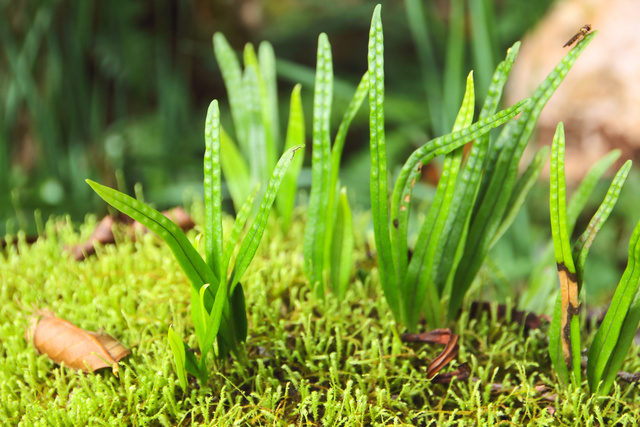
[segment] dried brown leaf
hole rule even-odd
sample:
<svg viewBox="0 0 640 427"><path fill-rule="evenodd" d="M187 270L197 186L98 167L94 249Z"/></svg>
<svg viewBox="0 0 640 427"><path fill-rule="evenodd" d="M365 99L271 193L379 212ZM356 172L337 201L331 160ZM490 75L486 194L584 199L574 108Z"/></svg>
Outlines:
<svg viewBox="0 0 640 427"><path fill-rule="evenodd" d="M467 378L469 373L462 370L436 376L444 368L457 356L459 347L458 342L459 336L453 333L447 328L445 329L436 329L426 332L418 334L402 334L401 339L405 342L414 342L429 343L445 345L443 350L429 365L427 369L427 378L433 379L437 382L450 382L455 376L459 379Z"/></svg>
<svg viewBox="0 0 640 427"><path fill-rule="evenodd" d="M431 362L427 369L427 378L431 379L441 370L455 358L458 353L459 348L458 341L458 335L450 333L450 338L442 352Z"/></svg>
<svg viewBox="0 0 640 427"><path fill-rule="evenodd" d="M118 376L118 361L130 354L130 351L114 338L106 334L84 330L63 319L56 317L51 313L42 313L39 315L32 317L26 337L40 353L45 354L57 364L63 363L68 367L86 372L93 372L99 369L110 367L114 375Z"/></svg>
<svg viewBox="0 0 640 427"><path fill-rule="evenodd" d="M446 345L450 341L451 337L451 329L435 329L430 331L418 334L403 334L401 338L405 342L416 342L433 343L437 344Z"/></svg>

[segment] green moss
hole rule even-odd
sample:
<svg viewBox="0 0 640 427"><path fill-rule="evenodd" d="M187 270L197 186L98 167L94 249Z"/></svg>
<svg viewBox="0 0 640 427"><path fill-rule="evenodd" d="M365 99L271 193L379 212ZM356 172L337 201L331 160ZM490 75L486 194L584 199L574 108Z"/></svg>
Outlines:
<svg viewBox="0 0 640 427"><path fill-rule="evenodd" d="M270 223L257 255L244 280L250 326L245 357L212 367L209 386L199 388L195 380L185 394L178 385L166 337L169 324L196 346L189 309L189 284L164 243L150 233L133 242L118 232L118 245L98 247L96 255L83 262L72 261L62 247L86 240L97 222L92 216L76 231L65 221L49 221L45 237L30 246L21 235L16 245L9 245L0 256L0 337L3 363L0 368L0 419L6 425L232 425L308 425L501 425L576 425L593 423L603 425L635 425L640 415L640 395L637 386L621 384L610 398L589 398L578 392L568 394L561 390L551 370L547 352L546 329L532 331L526 338L517 325L486 318L469 320L465 313L453 327L461 336L458 363L469 362L472 379L441 386L425 379L428 363L441 349L435 346L402 343L393 332L395 324L381 292L373 262L362 248L354 255L360 271L342 303L319 301L310 291L303 273L302 254L303 223L297 218L286 236L275 222ZM51 309L59 316L89 330L103 329L132 349L132 355L123 361L119 379L108 370L91 376L57 366L39 354L24 340L24 331L34 307ZM562 403L548 402L534 387L544 384L561 396ZM624 370L640 371L636 347ZM549 406L556 408L555 416L549 415ZM195 240L197 230L188 235Z"/></svg>

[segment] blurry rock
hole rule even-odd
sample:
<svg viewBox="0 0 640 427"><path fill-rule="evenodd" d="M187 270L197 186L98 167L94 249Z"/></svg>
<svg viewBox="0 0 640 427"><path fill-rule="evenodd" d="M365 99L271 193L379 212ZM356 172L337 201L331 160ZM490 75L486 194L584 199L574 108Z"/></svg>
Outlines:
<svg viewBox="0 0 640 427"><path fill-rule="evenodd" d="M567 180L575 183L583 178L590 166L613 148L622 149L621 163L627 159L640 157L640 78L640 38L637 31L640 20L640 3L636 0L565 0L558 3L532 33L525 37L507 87L507 102L511 104L531 94L535 88L569 50L562 45L585 24L591 24L598 34L576 63L542 112L538 124L537 144L550 145L558 122L563 121L565 125L566 139Z"/></svg>

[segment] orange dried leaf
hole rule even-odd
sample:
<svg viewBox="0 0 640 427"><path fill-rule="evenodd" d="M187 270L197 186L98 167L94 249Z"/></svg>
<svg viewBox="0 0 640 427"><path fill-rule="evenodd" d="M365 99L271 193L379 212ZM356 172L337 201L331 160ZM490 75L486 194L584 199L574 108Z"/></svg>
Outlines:
<svg viewBox="0 0 640 427"><path fill-rule="evenodd" d="M118 376L118 361L130 354L130 351L114 338L106 334L87 331L82 329L63 319L56 317L50 313L32 317L29 330L27 332L27 337L39 352L46 355L57 364L63 363L68 367L86 372L93 372L99 369L110 367L114 375Z"/></svg>

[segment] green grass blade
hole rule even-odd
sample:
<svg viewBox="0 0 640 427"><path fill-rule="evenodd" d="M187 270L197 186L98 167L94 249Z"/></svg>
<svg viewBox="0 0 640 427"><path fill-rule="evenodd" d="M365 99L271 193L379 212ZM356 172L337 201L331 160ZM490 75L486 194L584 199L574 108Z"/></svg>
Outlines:
<svg viewBox="0 0 640 427"><path fill-rule="evenodd" d="M208 352L212 350L213 344L219 331L223 315L223 312L227 303L227 286L221 284L216 292L216 296L213 307L210 314L206 314L205 301L204 302L205 294L205 287L201 288L199 300L206 324L203 342L203 347L201 347L201 352L199 370L206 376L206 363ZM232 318L231 322L226 321L226 326L232 325L235 327Z"/></svg>
<svg viewBox="0 0 640 427"><path fill-rule="evenodd" d="M244 107L246 110L246 121L245 125L248 128L247 135L246 147L242 147L244 156L249 159L249 163L252 179L252 183L267 181L271 170L268 164L268 151L265 128L263 122L261 99L260 82L259 70L252 44L247 44L244 51L245 67L242 83L243 83Z"/></svg>
<svg viewBox="0 0 640 427"><path fill-rule="evenodd" d="M597 32L593 32L567 54L541 84L531 98L532 102L525 107L517 121L509 123L492 146L492 151L485 163L493 166L486 169L475 203L464 253L455 274L449 308L450 319L456 315L461 306L465 295L486 257L495 232L499 227L517 179L519 162L535 126L537 119L543 108L569 71L579 56L588 45Z"/></svg>
<svg viewBox="0 0 640 427"><path fill-rule="evenodd" d="M276 200L276 207L281 219L283 228L286 231L289 227L291 221L291 217L295 204L298 177L304 160L304 151L301 152L295 156L284 177ZM294 88L291 95L289 118L285 145L285 149L289 149L296 146L304 145L305 139L305 130L303 109L300 95L301 85L297 84Z"/></svg>
<svg viewBox="0 0 640 427"><path fill-rule="evenodd" d="M347 289L353 265L354 238L353 221L352 215L347 196L346 188L343 187L340 192L334 229L331 250L329 254L331 261L331 265L330 272L333 291L338 301L342 301Z"/></svg>
<svg viewBox="0 0 640 427"><path fill-rule="evenodd" d="M214 296L218 286L218 282L214 274L186 237L179 227L159 212L143 204L129 196L90 180L85 180L100 197L115 208L139 222L161 237L168 245L185 274L191 282L193 287L198 291L203 284L210 284L211 291L207 293L207 309L213 305Z"/></svg>
<svg viewBox="0 0 640 427"><path fill-rule="evenodd" d="M572 234L579 214L584 208L597 183L605 172L617 159L620 155L620 150L613 150L595 164L590 169L586 176L581 182L569 201L567 208L567 226L570 234ZM542 308L537 304L538 296L546 294L543 288L548 284L544 277L548 274L547 269L553 262L553 241L550 240L539 260L533 268L529 281L529 286L522 295L520 307L525 311L540 312Z"/></svg>
<svg viewBox="0 0 640 427"><path fill-rule="evenodd" d="M586 203L593 191L596 185L609 167L613 165L615 161L619 158L621 151L616 149L611 151L597 162L589 171L572 196L568 204L567 211L567 222L570 234L572 232L579 215L586 205Z"/></svg>
<svg viewBox="0 0 640 427"><path fill-rule="evenodd" d="M280 137L279 132L278 98L277 89L276 66L275 54L272 45L268 42L264 41L260 43L258 51L258 58L261 80L261 107L263 119L263 125L265 129L268 159L268 170L272 170L276 162L277 154L281 149L279 142Z"/></svg>
<svg viewBox="0 0 640 427"><path fill-rule="evenodd" d="M221 196L222 191L220 157L220 127L218 102L214 100L209 107L205 124L205 141L204 174L205 224L204 228L205 246L205 257L207 264L213 272L219 282L224 282L226 273L223 269L222 260L222 238L223 234Z"/></svg>
<svg viewBox="0 0 640 427"><path fill-rule="evenodd" d="M550 216L555 256L559 274L561 295L560 328L560 336L563 358L568 370L573 373L572 381L576 387L580 384L581 369L580 364L580 336L578 326L579 293L576 272L571 250L570 239L566 222L566 191L564 161L565 146L563 125L561 121L557 127L552 144L550 182ZM557 360L557 356L551 358Z"/></svg>
<svg viewBox="0 0 640 427"><path fill-rule="evenodd" d="M231 232L224 247L223 262L225 277L228 270L229 263L234 250L238 241L239 241L240 235L251 213L254 201L259 191L260 183L257 183L254 187L253 191L249 194L238 212Z"/></svg>
<svg viewBox="0 0 640 427"><path fill-rule="evenodd" d="M204 302L201 297L202 291L206 289L206 284L198 291L191 287L191 316L196 334L197 341L202 355L205 349L204 341L206 329L208 313L204 307Z"/></svg>
<svg viewBox="0 0 640 427"><path fill-rule="evenodd" d="M509 228L524 205L528 195L538 178L543 168L546 163L549 152L549 147L542 147L535 155L527 169L515 185L511 198L507 204L508 208L500 225L495 234L489 248L493 247L497 242Z"/></svg>
<svg viewBox="0 0 640 427"><path fill-rule="evenodd" d="M570 372L564 358L562 346L562 327L561 323L562 319L562 302L560 294L558 292L554 306L553 314L549 329L549 353L553 368L563 384L570 384Z"/></svg>
<svg viewBox="0 0 640 427"><path fill-rule="evenodd" d="M383 30L380 15L381 5L377 5L374 11L370 28L368 48L369 102L370 153L371 157L370 188L371 206L375 240L379 263L380 281L387 301L394 316L397 320L401 319L401 308L400 295L393 258L389 230L389 216L387 184L387 165L384 120L384 49Z"/></svg>
<svg viewBox="0 0 640 427"><path fill-rule="evenodd" d="M288 150L282 155L275 168L263 198L256 217L242 243L237 256L234 268L233 277L229 291L233 293L235 286L244 274L257 250L266 226L269 215L282 179L296 151L303 147L295 147Z"/></svg>
<svg viewBox="0 0 640 427"><path fill-rule="evenodd" d="M624 319L616 344L605 369L602 374L602 383L597 391L599 395L607 395L609 392L618 373L622 366L637 332L640 321L640 304L636 298L635 303L631 306ZM590 385L590 391L595 392L597 384Z"/></svg>
<svg viewBox="0 0 640 427"><path fill-rule="evenodd" d="M465 21L464 0L450 0L449 20L447 41L445 55L445 62L443 82L443 105L445 113L443 119L443 129L450 129L457 109L459 100L462 96L463 62L465 46L464 45Z"/></svg>
<svg viewBox="0 0 640 427"><path fill-rule="evenodd" d="M576 273L571 251L570 238L566 224L566 191L564 161L565 146L564 135L564 127L561 121L557 127L553 142L551 156L550 189L550 204L551 226L554 245L555 259L558 264L564 264L570 273Z"/></svg>
<svg viewBox="0 0 640 427"><path fill-rule="evenodd" d="M419 63L428 106L428 112L432 126L437 134L441 134L449 130L443 126L442 89L442 71L436 66L437 62L434 55L434 50L428 32L427 22L422 0L406 0L404 3L407 16L408 26L415 44Z"/></svg>
<svg viewBox="0 0 640 427"><path fill-rule="evenodd" d="M230 301L231 316L235 329L235 337L238 342L244 342L246 339L248 331L248 325L246 311L245 298L243 288L241 282L235 287L231 296Z"/></svg>
<svg viewBox="0 0 640 427"><path fill-rule="evenodd" d="M441 175L432 204L422 225L414 250L413 256L407 270L406 279L402 277L402 269L400 274L405 306L405 323L409 331L415 331L419 316L424 306L425 318L431 328L438 328L440 324L440 299L438 290L433 280L433 267L438 261L438 257L441 252L437 245L444 229L451 207L456 182L462 161L463 148L461 147L446 155ZM453 132L469 126L473 119L475 102L473 74L469 72L464 98L453 127ZM399 270L404 267L399 265Z"/></svg>
<svg viewBox="0 0 640 427"><path fill-rule="evenodd" d="M620 169L615 176L602 203L590 221L585 231L580 237L574 246L573 255L577 263L576 268L579 286L583 285L582 284L586 259L590 248L597 234L604 224L615 206L623 186L627 178L631 168L632 163L629 159Z"/></svg>
<svg viewBox="0 0 640 427"><path fill-rule="evenodd" d="M484 93L488 85L492 67L495 65L492 44L490 27L494 24L493 19L492 0L469 0L468 3L471 32L471 46L473 50L473 58L477 75L476 84L480 92Z"/></svg>
<svg viewBox="0 0 640 427"><path fill-rule="evenodd" d="M322 33L318 40L316 80L314 94L313 131L312 154L312 181L307 212L307 224L305 229L303 249L306 273L312 288L319 297L323 297L324 293L323 285L324 247L327 217L326 203L329 197L331 150L330 127L330 120L333 91L333 72L331 50L327 35Z"/></svg>
<svg viewBox="0 0 640 427"><path fill-rule="evenodd" d="M458 182L452 203L452 212L449 217L442 236L443 242L439 243L442 252L439 263L436 269L435 282L440 292L449 287L448 283L452 280L465 243L466 235L471 217L471 211L482 180L483 170L490 142L490 133L488 132L476 140L469 154L463 171ZM507 52L506 58L497 66L490 84L487 95L479 116L479 120L485 119L495 113L502 95L503 89L517 56L519 49L520 43L516 42Z"/></svg>
<svg viewBox="0 0 640 427"><path fill-rule="evenodd" d="M630 240L629 246L628 263L611 302L604 319L597 332L590 347L587 368L587 375L590 388L593 393L603 379L609 386L617 372L612 363L615 361L616 366L621 364L620 359L625 356L631 341L627 336L631 330L637 330L638 307L637 296L640 279L640 221L636 226ZM608 391L608 387L601 386L599 393L603 394ZM636 301L631 311L633 301ZM623 345L628 345L625 349Z"/></svg>
<svg viewBox="0 0 640 427"><path fill-rule="evenodd" d="M185 348L183 342L177 334L172 327L169 327L168 334L168 339L170 346L172 352L174 357L173 361L174 361L176 372L181 386L184 391L187 387L187 381L185 365L186 359Z"/></svg>
<svg viewBox="0 0 640 427"><path fill-rule="evenodd" d="M241 148L246 144L248 128L246 125L246 110L244 104L244 98L242 78L242 70L236 54L228 43L223 34L218 32L213 35L213 42L214 54L221 72L227 91L227 96L229 100L229 105L233 121L237 139Z"/></svg>
<svg viewBox="0 0 640 427"><path fill-rule="evenodd" d="M334 240L333 234L333 230L337 212L336 205L336 197L339 196L338 187L338 183L341 159L342 154L348 130L353 119L360 108L365 98L368 94L368 73L365 73L362 78L344 114L337 133L331 152L330 179L328 197L325 204L326 218L326 222L324 248L325 255L324 259L325 263L323 277L333 278L331 263L331 253ZM332 283L332 288L335 292L337 285Z"/></svg>
<svg viewBox="0 0 640 427"><path fill-rule="evenodd" d="M251 175L247 163L234 142L228 134L221 128L220 140L221 140L220 160L223 173L225 177L227 186L236 211L240 210L245 199L251 188Z"/></svg>
<svg viewBox="0 0 640 427"><path fill-rule="evenodd" d="M407 242L409 209L413 186L419 178L422 166L438 155L446 154L489 131L493 128L499 126L512 118L520 112L529 101L523 100L508 109L501 111L490 117L479 121L467 128L432 140L413 152L405 163L395 184L391 204L391 216L393 225L392 234L394 245L393 253L398 266L406 265L406 259L408 252L408 246Z"/></svg>

